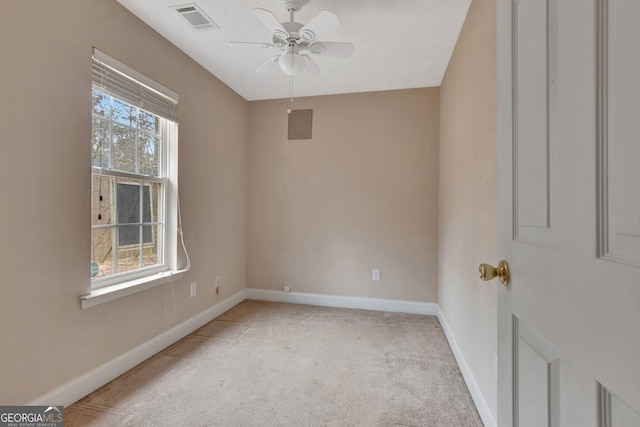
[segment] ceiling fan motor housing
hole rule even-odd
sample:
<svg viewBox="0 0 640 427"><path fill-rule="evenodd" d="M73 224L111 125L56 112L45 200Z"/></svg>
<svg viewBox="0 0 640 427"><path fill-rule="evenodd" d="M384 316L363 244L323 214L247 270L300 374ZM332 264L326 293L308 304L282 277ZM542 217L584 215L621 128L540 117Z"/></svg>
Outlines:
<svg viewBox="0 0 640 427"><path fill-rule="evenodd" d="M288 34L283 38L279 36L282 36L274 31L273 42L275 44L281 44L283 40L284 42L289 43L293 42L295 43L299 43L301 37L299 31L303 28L302 24L295 22L285 22L281 24Z"/></svg>

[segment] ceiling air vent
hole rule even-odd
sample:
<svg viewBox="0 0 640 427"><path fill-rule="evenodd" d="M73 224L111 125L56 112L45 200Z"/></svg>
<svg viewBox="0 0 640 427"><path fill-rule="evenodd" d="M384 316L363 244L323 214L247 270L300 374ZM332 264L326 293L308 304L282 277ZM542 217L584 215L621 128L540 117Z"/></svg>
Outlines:
<svg viewBox="0 0 640 427"><path fill-rule="evenodd" d="M172 8L189 22L196 30L213 29L218 29L219 27L212 19L208 17L204 11L197 5L194 3L176 6L172 6Z"/></svg>

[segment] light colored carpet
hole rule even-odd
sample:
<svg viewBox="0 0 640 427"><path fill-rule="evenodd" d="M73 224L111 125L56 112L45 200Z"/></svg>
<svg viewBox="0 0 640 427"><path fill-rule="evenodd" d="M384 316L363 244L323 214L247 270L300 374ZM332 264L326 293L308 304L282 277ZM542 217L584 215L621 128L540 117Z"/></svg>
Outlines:
<svg viewBox="0 0 640 427"><path fill-rule="evenodd" d="M66 426L395 426L445 426L450 427L483 426L480 420L437 318L428 316L274 303L246 300L192 334L66 409Z"/></svg>

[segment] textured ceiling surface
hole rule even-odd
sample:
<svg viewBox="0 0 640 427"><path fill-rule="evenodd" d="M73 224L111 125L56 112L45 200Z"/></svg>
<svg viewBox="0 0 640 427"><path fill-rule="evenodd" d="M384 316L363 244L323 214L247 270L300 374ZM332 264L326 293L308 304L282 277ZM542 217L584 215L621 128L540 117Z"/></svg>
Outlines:
<svg viewBox="0 0 640 427"><path fill-rule="evenodd" d="M282 23L290 19L280 0L198 0L194 2L220 27L216 29L197 30L175 11L175 7L190 1L186 0L116 0L121 4L246 99L253 100L289 98L291 85L294 97L437 86L441 83L471 0L303 0L303 7L295 15L295 21L304 25L323 10L329 10L338 16L341 25L326 34L318 34L318 40L354 43L355 53L349 58L312 57L321 69L317 75L311 76L304 72L293 77L293 82L276 67L267 73L257 73L256 69L280 51L255 47L235 47L227 45L227 41L250 41L270 43L273 36L251 10L258 7L271 10Z"/></svg>

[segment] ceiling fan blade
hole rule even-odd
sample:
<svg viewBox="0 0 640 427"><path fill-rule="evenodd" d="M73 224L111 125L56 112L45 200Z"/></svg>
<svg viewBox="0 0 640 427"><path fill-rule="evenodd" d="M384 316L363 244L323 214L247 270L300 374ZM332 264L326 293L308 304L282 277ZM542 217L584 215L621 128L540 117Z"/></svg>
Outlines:
<svg viewBox="0 0 640 427"><path fill-rule="evenodd" d="M272 43L252 42L234 41L230 41L226 43L228 46L237 47L249 47L270 48L279 48L281 47Z"/></svg>
<svg viewBox="0 0 640 427"><path fill-rule="evenodd" d="M304 74L308 76L315 76L319 73L320 69L316 62L312 59L310 55L306 54L305 55L301 55L307 59L304 71Z"/></svg>
<svg viewBox="0 0 640 427"><path fill-rule="evenodd" d="M323 10L302 28L299 30L300 37L305 41L309 43L313 42L317 37L328 33L339 26L339 20L336 14L327 10Z"/></svg>
<svg viewBox="0 0 640 427"><path fill-rule="evenodd" d="M277 18L271 11L261 8L254 8L253 11L257 18L279 39L286 40L289 35L287 31L280 22Z"/></svg>
<svg viewBox="0 0 640 427"><path fill-rule="evenodd" d="M354 46L352 43L334 42L326 42L321 41L310 44L309 50L312 55L331 57L340 58L347 58L351 56L354 52Z"/></svg>
<svg viewBox="0 0 640 427"><path fill-rule="evenodd" d="M259 67L256 70L257 73L265 73L267 72L275 66L273 65L277 65L277 62L280 57L280 55L275 55L277 56L272 57Z"/></svg>

